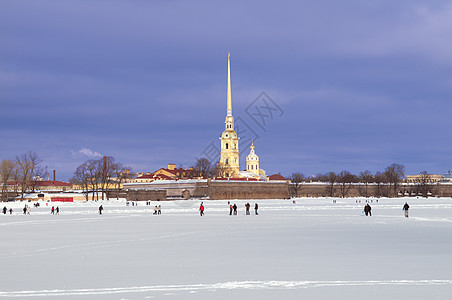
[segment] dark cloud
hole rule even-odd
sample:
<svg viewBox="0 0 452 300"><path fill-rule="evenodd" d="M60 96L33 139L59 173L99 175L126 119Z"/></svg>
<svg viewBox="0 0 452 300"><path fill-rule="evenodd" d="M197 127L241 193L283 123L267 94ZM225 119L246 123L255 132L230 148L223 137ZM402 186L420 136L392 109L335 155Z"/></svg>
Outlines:
<svg viewBox="0 0 452 300"><path fill-rule="evenodd" d="M233 109L235 116L246 118L245 108L264 90L284 109L284 116L273 120L255 143L265 170L287 174L298 170L308 174L346 169L356 173L363 169L382 170L391 162L405 163L410 174L425 170L439 174L450 168L452 141L450 128L452 44L449 40L452 26L452 6L446 0L427 4L423 1L383 1L368 3L361 1L278 1L241 2L169 1L17 1L1 1L0 8L0 134L0 158L11 158L28 150L38 151L51 169L56 168L66 180L84 157L72 155L81 149L113 156L141 171L153 170L171 162L189 166L211 140L217 142L224 125L226 94L226 53L232 52Z"/></svg>

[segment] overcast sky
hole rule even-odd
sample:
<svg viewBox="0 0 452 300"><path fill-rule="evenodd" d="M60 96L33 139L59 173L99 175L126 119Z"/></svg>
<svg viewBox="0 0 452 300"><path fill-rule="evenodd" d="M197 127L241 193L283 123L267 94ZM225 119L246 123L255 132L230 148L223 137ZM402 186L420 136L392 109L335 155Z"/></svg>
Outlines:
<svg viewBox="0 0 452 300"><path fill-rule="evenodd" d="M44 1L0 0L0 159L10 159L29 150L39 153L49 170L57 169L57 179L68 180L78 165L89 159L108 155L138 171L152 171L171 163L189 167L202 155L213 157L224 127L226 111L227 53L231 52L233 114L240 126L241 169L245 169L245 157L249 152L249 141L252 137L263 168L267 174L301 172L306 175L345 170L355 173L368 169L372 172L381 171L391 163L405 164L408 175L424 171L441 174L452 167L452 3L448 1L185 1Z"/></svg>

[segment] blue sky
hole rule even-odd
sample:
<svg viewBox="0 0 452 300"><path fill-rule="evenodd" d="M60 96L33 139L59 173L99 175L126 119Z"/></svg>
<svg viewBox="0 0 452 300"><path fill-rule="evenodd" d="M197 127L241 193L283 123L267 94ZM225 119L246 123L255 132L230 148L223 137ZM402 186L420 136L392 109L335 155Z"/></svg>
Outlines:
<svg viewBox="0 0 452 300"><path fill-rule="evenodd" d="M441 174L452 167L452 4L448 1L187 1L40 1L2 0L0 5L0 159L13 159L16 155L31 150L39 153L50 170L56 169L58 179L69 179L78 165L87 159L108 155L138 171L152 171L171 163L190 167L211 143L218 145L226 114L227 52L231 52L233 114L243 122L255 139L256 153L260 156L262 168L270 174L300 172L306 175L345 170L357 173L366 169L377 172L394 162L404 164L409 175L425 171ZM280 109L261 127L251 117L250 112L263 101L259 96L262 92ZM247 154L250 149L242 142L240 152ZM245 165L245 157L241 156L241 170Z"/></svg>

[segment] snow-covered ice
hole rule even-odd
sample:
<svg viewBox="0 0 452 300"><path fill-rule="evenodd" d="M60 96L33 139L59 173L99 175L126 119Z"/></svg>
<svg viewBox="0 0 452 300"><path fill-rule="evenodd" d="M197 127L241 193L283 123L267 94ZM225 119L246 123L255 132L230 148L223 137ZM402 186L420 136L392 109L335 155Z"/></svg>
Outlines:
<svg viewBox="0 0 452 300"><path fill-rule="evenodd" d="M365 198L351 199L314 199L300 198L294 203L290 200L258 200L248 201L253 209L255 201L259 203L259 215L245 216L244 200L231 201L239 206L239 216L230 216L227 201L204 201L206 216L200 217L198 213L199 201L182 201L162 202L162 215L152 216L154 202L150 205L126 206L125 201L117 200L82 203L41 203L40 209L32 206L30 215L22 215L23 202L0 204L14 209L13 215L0 215L0 298L26 297L36 299L332 299L452 299L452 198L435 198L423 199L409 198L372 200L372 217L362 216ZM410 218L404 218L402 207L406 200L410 206ZM50 215L50 205L60 206L60 215ZM101 203L105 209L103 215L98 215L97 208Z"/></svg>

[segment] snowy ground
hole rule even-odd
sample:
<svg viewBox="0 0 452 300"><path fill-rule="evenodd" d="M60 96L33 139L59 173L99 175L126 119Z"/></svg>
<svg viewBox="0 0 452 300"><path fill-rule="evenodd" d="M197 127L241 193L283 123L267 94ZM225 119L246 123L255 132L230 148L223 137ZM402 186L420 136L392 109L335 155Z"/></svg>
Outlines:
<svg viewBox="0 0 452 300"><path fill-rule="evenodd" d="M207 215L200 217L197 212L199 202L162 202L163 215L152 216L152 205L126 206L124 201L77 203L60 203L61 215L50 215L50 208L43 203L40 208L32 208L30 216L20 214L24 203L6 203L7 208L14 207L14 215L0 215L0 298L29 297L36 299L319 299L452 299L452 199L382 199L371 202L373 217L362 216L365 199L337 199L337 203L332 203L332 199L302 199L293 204L291 200L255 200L260 206L260 215L244 216L244 201L235 201L240 208L238 216L229 216L227 201L204 201ZM403 218L402 205L407 200L410 205L410 219ZM102 203L105 209L103 216L97 215L97 207Z"/></svg>

